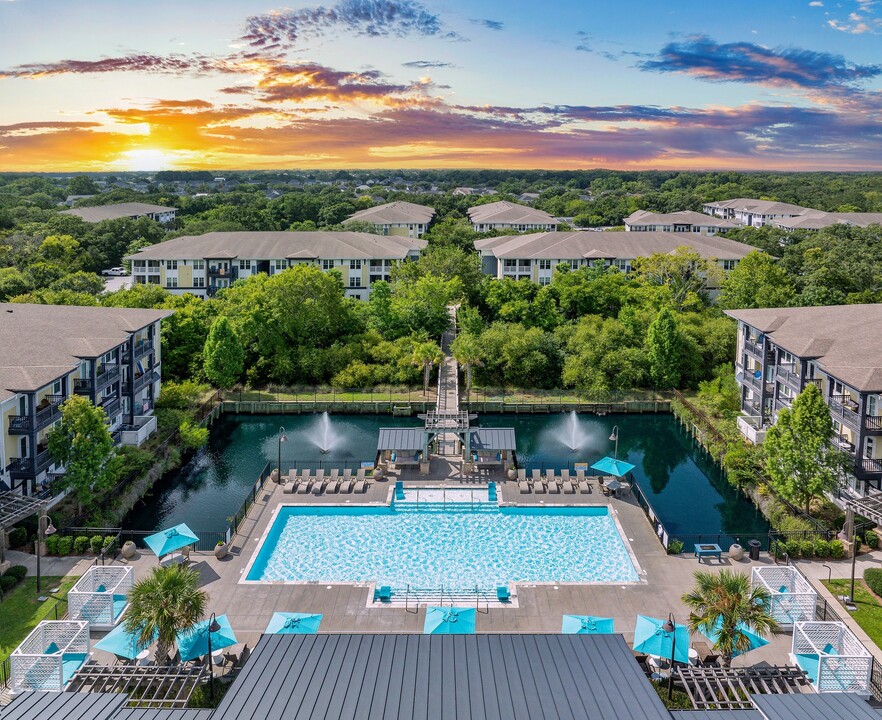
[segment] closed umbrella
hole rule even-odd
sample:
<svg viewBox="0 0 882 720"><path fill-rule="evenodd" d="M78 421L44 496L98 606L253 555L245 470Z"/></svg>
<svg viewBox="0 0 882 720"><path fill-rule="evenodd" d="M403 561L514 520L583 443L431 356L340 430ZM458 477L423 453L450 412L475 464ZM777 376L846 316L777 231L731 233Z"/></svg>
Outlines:
<svg viewBox="0 0 882 720"><path fill-rule="evenodd" d="M733 657L768 644L770 642L756 633L756 631L743 623L740 622L736 624L737 630L748 638L750 642L750 647L745 651L735 651ZM722 616L719 616L713 626L706 631L701 629L702 632L712 643L717 644L722 626Z"/></svg>
<svg viewBox="0 0 882 720"><path fill-rule="evenodd" d="M443 607L427 607L423 634L475 634L476 612L475 608Z"/></svg>
<svg viewBox="0 0 882 720"><path fill-rule="evenodd" d="M690 639L690 634L686 625L675 625L674 632L665 632L664 627L666 621L638 614L634 635L633 650L666 659L671 659L672 643L676 644L674 660L685 664L689 662L688 654Z"/></svg>
<svg viewBox="0 0 882 720"><path fill-rule="evenodd" d="M178 525L158 532L145 538L145 542L157 557L161 558L166 555L189 545L196 543L199 539L184 522Z"/></svg>
<svg viewBox="0 0 882 720"><path fill-rule="evenodd" d="M209 620L198 622L192 627L177 634L177 642L182 663L208 654ZM234 645L238 642L226 615L217 616L216 621L220 627L217 631L211 633L211 652Z"/></svg>
<svg viewBox="0 0 882 720"><path fill-rule="evenodd" d="M318 632L318 629L323 616L318 614L279 612L275 611L264 632L268 634L314 634Z"/></svg>
<svg viewBox="0 0 882 720"><path fill-rule="evenodd" d="M117 656L129 659L134 659L147 648L138 644L139 634L128 632L123 625L118 625L103 638L95 643L94 647ZM152 636L151 643L156 640L159 631L155 631Z"/></svg>
<svg viewBox="0 0 882 720"><path fill-rule="evenodd" d="M567 634L609 634L614 633L614 620L610 618L576 615L563 615L562 628L562 633Z"/></svg>

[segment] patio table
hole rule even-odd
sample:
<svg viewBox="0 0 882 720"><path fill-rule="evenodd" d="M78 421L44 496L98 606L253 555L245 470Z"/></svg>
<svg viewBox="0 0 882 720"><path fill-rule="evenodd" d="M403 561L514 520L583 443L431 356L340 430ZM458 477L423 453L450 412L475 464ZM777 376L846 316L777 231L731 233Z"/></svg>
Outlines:
<svg viewBox="0 0 882 720"><path fill-rule="evenodd" d="M710 543L694 544L694 554L698 559L699 563L705 557L709 558L715 556L720 562L722 550L718 544Z"/></svg>

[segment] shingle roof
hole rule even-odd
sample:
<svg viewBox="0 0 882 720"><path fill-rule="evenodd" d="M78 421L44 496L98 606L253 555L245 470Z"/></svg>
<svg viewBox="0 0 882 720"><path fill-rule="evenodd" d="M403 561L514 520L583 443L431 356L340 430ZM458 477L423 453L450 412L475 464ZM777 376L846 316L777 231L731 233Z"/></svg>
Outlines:
<svg viewBox="0 0 882 720"><path fill-rule="evenodd" d="M774 344L801 358L814 359L823 370L861 392L882 392L882 332L877 331L882 325L882 304L855 305L766 309L730 310L727 315L742 321L768 336Z"/></svg>
<svg viewBox="0 0 882 720"><path fill-rule="evenodd" d="M882 224L882 213L831 213L819 211L814 211L800 216L776 220L775 224L781 227L789 229L822 229L838 224L845 224L863 227L875 224Z"/></svg>
<svg viewBox="0 0 882 720"><path fill-rule="evenodd" d="M626 225L679 224L686 224L727 228L739 228L739 224L733 221L721 219L713 216L689 210L679 211L671 213L655 213L639 209L623 220Z"/></svg>
<svg viewBox="0 0 882 720"><path fill-rule="evenodd" d="M106 220L147 215L148 214L161 213L175 211L177 208L133 202L99 206L78 208L62 211L62 214L75 215L87 222L96 223Z"/></svg>
<svg viewBox="0 0 882 720"><path fill-rule="evenodd" d="M761 200L749 198L736 198L728 200L707 203L709 206L721 208L730 208L738 211L743 210L747 210L756 214L789 214L798 215L812 209L792 204L775 201Z"/></svg>
<svg viewBox="0 0 882 720"><path fill-rule="evenodd" d="M428 241L400 236L382 236L368 233L337 231L292 232L280 231L239 231L235 232L213 232L196 236L183 236L153 245L126 258L135 260L240 258L257 259L279 259L297 257L331 259L402 259L412 252L424 249Z"/></svg>
<svg viewBox="0 0 882 720"><path fill-rule="evenodd" d="M492 203L475 206L468 209L468 214L472 223L477 224L530 224L537 225L558 224L556 219L545 211L517 204L507 201L499 201Z"/></svg>
<svg viewBox="0 0 882 720"><path fill-rule="evenodd" d="M502 259L551 259L564 260L590 258L631 259L648 256L657 253L670 253L680 246L690 247L705 258L728 259L741 259L756 248L735 241L715 236L700 236L696 234L654 231L611 232L573 231L539 233L520 236L506 236L479 240L475 242L475 248Z"/></svg>
<svg viewBox="0 0 882 720"><path fill-rule="evenodd" d="M370 222L378 225L391 224L428 224L435 215L435 210L430 207L403 201L395 201L359 211L350 216L346 222L356 220Z"/></svg>
<svg viewBox="0 0 882 720"><path fill-rule="evenodd" d="M75 369L81 358L92 358L100 356L124 342L130 334L168 316L172 312L145 309L40 305L39 304L0 304L0 400L12 396L15 391L37 390Z"/></svg>

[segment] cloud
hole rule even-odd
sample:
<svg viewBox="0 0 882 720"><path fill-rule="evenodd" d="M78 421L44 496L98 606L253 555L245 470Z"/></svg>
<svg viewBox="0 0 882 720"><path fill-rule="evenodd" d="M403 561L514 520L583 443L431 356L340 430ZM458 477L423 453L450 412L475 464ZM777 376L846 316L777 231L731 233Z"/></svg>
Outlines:
<svg viewBox="0 0 882 720"><path fill-rule="evenodd" d="M160 55L142 53L116 57L106 57L96 60L77 60L67 59L49 63L31 63L18 65L6 70L0 71L0 77L23 77L36 78L68 74L88 74L118 72L147 72L171 74L235 73L244 71L240 63L231 58L219 58L198 54L184 55L180 54Z"/></svg>
<svg viewBox="0 0 882 720"><path fill-rule="evenodd" d="M850 11L845 18L831 18L827 20L827 25L832 29L850 34L879 34L882 30L882 20L877 13L877 0L854 0L849 5L855 9ZM848 5L837 4L836 8L846 12Z"/></svg>
<svg viewBox="0 0 882 720"><path fill-rule="evenodd" d="M449 68L458 67L452 63L440 61L420 60L416 61L413 61L402 63L403 67L422 69Z"/></svg>
<svg viewBox="0 0 882 720"><path fill-rule="evenodd" d="M809 4L810 7L823 7L824 3L820 0L812 0Z"/></svg>
<svg viewBox="0 0 882 720"><path fill-rule="evenodd" d="M359 36L390 37L420 36L459 39L458 34L446 29L439 17L416 0L340 0L336 5L277 11L249 17L246 22L246 32L242 39L254 47L267 49L286 48L302 44L306 39L318 37L331 32L337 33L344 32Z"/></svg>
<svg viewBox="0 0 882 720"><path fill-rule="evenodd" d="M470 22L474 24L482 26L485 28L496 31L500 31L504 29L504 22L490 19L471 19Z"/></svg>
<svg viewBox="0 0 882 720"><path fill-rule="evenodd" d="M846 86L855 84L882 74L882 65L858 65L849 62L841 55L796 48L780 48L772 49L748 42L720 44L706 36L693 36L683 41L668 43L655 58L637 63L639 68L647 71L684 73L704 80L719 82L743 82L779 87L817 88Z"/></svg>

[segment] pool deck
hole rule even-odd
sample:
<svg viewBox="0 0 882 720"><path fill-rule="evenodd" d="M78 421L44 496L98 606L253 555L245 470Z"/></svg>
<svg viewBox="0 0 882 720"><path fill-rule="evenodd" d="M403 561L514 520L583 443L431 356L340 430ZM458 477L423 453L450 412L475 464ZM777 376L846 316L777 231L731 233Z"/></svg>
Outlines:
<svg viewBox="0 0 882 720"><path fill-rule="evenodd" d="M691 553L672 558L665 553L640 507L630 499L610 499L597 492L591 494L521 495L516 482L504 482L498 485L503 502L541 505L611 504L642 571L642 582L625 585L530 585L516 587L516 607L492 605L487 611L482 603L477 621L477 632L560 632L562 614L588 614L614 618L616 629L631 643L637 613L663 618L672 611L678 622L685 622L688 614L679 597L693 585L692 573L699 568L733 567L748 572L752 564L749 560L730 561L724 553L722 562L698 563ZM210 553L192 553L191 566L201 574L202 586L210 595L207 612L226 613L240 641L253 647L275 610L323 613L322 632L422 632L425 615L424 606L406 608L370 605L371 588L366 585L270 584L239 583L247 566L267 530L278 504L343 504L386 503L394 484L386 480L371 484L363 495L284 495L280 486L268 484L240 528L230 554L220 561ZM774 664L787 664L791 635L782 633L767 646L735 660L736 665L765 661ZM135 568L136 578L145 576L157 563L155 556L142 552L126 562ZM463 488L463 481L422 480L423 486ZM772 562L764 555L761 564ZM692 641L705 640L697 634Z"/></svg>

